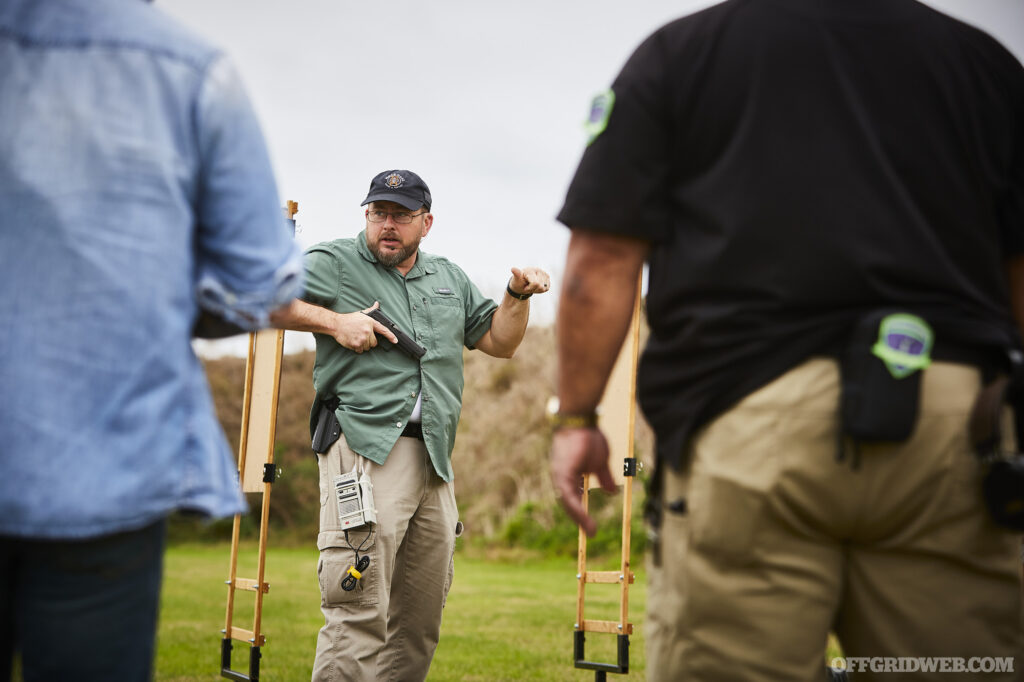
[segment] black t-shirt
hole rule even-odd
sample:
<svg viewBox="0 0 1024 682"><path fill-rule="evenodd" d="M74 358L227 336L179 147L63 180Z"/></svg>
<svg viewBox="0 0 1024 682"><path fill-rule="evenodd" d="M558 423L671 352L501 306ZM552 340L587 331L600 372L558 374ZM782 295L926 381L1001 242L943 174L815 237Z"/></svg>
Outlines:
<svg viewBox="0 0 1024 682"><path fill-rule="evenodd" d="M606 128L586 149L558 219L570 227L633 236L652 241L647 309L652 334L642 360L638 382L642 408L657 433L659 458L678 464L694 431L740 399L810 356L837 350L854 320L871 309L896 306L924 316L936 330L934 357L955 357L952 347L1006 345L1014 338L1004 266L1006 256L1024 252L1024 70L1012 55L985 33L910 0L731 0L664 26L640 45L613 84L614 102Z"/></svg>

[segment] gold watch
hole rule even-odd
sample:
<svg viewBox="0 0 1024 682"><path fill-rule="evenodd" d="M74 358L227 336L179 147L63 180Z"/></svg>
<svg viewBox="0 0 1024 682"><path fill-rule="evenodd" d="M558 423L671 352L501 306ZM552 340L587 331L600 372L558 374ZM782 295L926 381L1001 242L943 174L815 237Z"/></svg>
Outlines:
<svg viewBox="0 0 1024 682"><path fill-rule="evenodd" d="M557 397L553 397L548 401L547 408L548 421L553 430L557 430L565 428L596 428L598 423L598 416L596 411L580 413L564 413L559 411L559 402Z"/></svg>

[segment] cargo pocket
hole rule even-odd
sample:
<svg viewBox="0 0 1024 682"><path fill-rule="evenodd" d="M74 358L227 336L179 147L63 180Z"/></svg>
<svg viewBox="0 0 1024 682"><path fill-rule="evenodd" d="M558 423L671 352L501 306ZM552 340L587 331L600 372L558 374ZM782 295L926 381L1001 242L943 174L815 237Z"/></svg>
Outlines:
<svg viewBox="0 0 1024 682"><path fill-rule="evenodd" d="M454 578L454 566L455 544L453 541L449 565L446 577L443 594L442 607L446 606L446 600ZM461 521L457 521L455 528L455 537L456 539L462 535L464 527Z"/></svg>
<svg viewBox="0 0 1024 682"><path fill-rule="evenodd" d="M442 602L442 609L446 604L448 594L454 578L454 552L453 550L450 560L445 582L443 599Z"/></svg>
<svg viewBox="0 0 1024 682"><path fill-rule="evenodd" d="M334 607L348 605L377 605L380 600L380 567L376 545L376 529L374 525L370 530L359 529L349 530L347 543L344 533L322 533L320 540L320 557L318 565L318 575L322 600L321 604L325 607ZM348 591L342 587L343 581L350 577L349 568L356 566L356 548L358 555L369 559L369 563L360 572L360 577L354 580L354 588Z"/></svg>

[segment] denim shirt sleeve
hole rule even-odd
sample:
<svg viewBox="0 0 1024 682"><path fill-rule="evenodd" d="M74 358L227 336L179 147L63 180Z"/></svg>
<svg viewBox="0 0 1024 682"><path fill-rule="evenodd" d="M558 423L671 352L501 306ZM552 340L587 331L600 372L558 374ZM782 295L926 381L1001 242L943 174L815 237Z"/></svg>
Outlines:
<svg viewBox="0 0 1024 682"><path fill-rule="evenodd" d="M250 102L231 63L221 55L209 67L201 84L195 108L194 121L200 168L197 192L197 297L200 306L247 330L268 326L268 312L302 294L303 273L301 252L284 219L266 146Z"/></svg>

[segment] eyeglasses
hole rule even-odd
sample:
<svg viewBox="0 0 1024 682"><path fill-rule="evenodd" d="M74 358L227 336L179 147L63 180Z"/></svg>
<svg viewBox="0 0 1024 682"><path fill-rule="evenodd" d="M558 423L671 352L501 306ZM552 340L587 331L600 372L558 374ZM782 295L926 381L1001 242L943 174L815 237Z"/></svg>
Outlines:
<svg viewBox="0 0 1024 682"><path fill-rule="evenodd" d="M366 210L366 218L373 223L378 223L385 222L389 215L396 224L410 224L414 217L426 214L429 211L422 211L417 213L405 212L397 212L391 213L381 210Z"/></svg>

